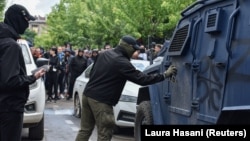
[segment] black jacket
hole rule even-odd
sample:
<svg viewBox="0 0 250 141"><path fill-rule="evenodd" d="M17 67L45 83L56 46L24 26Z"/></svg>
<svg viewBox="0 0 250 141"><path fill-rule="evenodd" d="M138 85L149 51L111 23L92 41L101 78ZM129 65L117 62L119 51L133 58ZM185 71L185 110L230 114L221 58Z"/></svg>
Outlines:
<svg viewBox="0 0 250 141"><path fill-rule="evenodd" d="M50 68L48 72L51 73L52 72L53 73L57 73L60 69L60 61L58 56L57 55L53 56L51 55L50 54L49 59Z"/></svg>
<svg viewBox="0 0 250 141"><path fill-rule="evenodd" d="M70 72L72 76L79 76L87 67L87 60L86 58L82 56L77 55L75 56L74 56L70 62L69 67Z"/></svg>
<svg viewBox="0 0 250 141"><path fill-rule="evenodd" d="M23 112L24 110L24 106L27 101L27 99L29 95L29 85L35 82L36 78L33 76L28 76L27 77L25 64L21 48L20 47L17 43L16 40L21 37L14 31L14 29L6 24L2 23L0 23L0 112L10 112L14 111L19 112Z"/></svg>
<svg viewBox="0 0 250 141"><path fill-rule="evenodd" d="M87 97L90 97L100 102L106 103L106 104L114 106L118 103L122 91L127 80L131 81L140 85L147 85L159 82L164 80L164 76L161 74L154 74L148 75L143 73L139 71L131 64L130 59L124 49L119 46L112 50L105 51L102 53L100 53L91 71L90 75L90 79L85 88L84 93Z"/></svg>

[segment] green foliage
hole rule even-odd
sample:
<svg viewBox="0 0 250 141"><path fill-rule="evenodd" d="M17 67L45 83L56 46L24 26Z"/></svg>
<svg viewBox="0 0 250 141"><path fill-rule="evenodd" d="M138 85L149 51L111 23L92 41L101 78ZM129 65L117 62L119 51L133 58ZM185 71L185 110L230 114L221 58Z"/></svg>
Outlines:
<svg viewBox="0 0 250 141"><path fill-rule="evenodd" d="M54 45L53 39L52 39L50 34L43 34L39 36L36 36L34 40L36 48L37 47L42 47L47 50Z"/></svg>
<svg viewBox="0 0 250 141"><path fill-rule="evenodd" d="M169 39L172 35L174 29L179 19L181 18L180 14L182 10L196 0L132 0L128 1L120 0L69 0L61 0L59 4L55 5L52 10L47 19L48 31L49 39L43 39L48 37L44 35L36 39L35 41L45 45L61 45L67 42L71 42L75 48L91 46L93 48L101 48L105 43L109 43L112 45L116 45L120 37L126 34L129 34L139 39L140 37L142 43L147 44L148 38L149 36L153 40L159 42L163 41L165 38Z"/></svg>
<svg viewBox="0 0 250 141"><path fill-rule="evenodd" d="M6 4L6 0L0 0L0 21L3 21L4 13L4 9Z"/></svg>
<svg viewBox="0 0 250 141"><path fill-rule="evenodd" d="M22 38L27 40L31 42L33 45L34 43L33 44L34 41L33 40L37 34L37 33L29 29L28 29L23 33L25 34L21 35Z"/></svg>

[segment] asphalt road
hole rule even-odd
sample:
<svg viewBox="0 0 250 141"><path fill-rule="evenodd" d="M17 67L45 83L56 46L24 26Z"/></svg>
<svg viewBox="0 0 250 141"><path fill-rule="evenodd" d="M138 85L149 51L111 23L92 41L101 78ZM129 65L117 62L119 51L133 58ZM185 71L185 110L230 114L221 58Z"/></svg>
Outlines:
<svg viewBox="0 0 250 141"><path fill-rule="evenodd" d="M45 112L45 124L44 133L45 135L43 140L40 141L74 141L78 131L80 127L80 119L76 117L73 116L73 102L72 100L68 101L64 99L62 99L56 102L48 102L46 103ZM133 128L124 128L121 133L116 135L113 135L112 141L134 141L133 132ZM35 141L33 140L29 140L27 137L28 133L28 129L23 129L22 137L23 137L22 141ZM95 129L89 141L96 141L97 139L97 133Z"/></svg>

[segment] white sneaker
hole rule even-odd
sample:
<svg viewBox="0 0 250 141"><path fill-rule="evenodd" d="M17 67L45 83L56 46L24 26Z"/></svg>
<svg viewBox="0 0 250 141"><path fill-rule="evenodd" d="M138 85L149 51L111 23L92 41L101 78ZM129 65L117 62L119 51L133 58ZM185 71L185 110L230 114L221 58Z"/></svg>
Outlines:
<svg viewBox="0 0 250 141"><path fill-rule="evenodd" d="M60 96L63 100L64 96L63 93L62 95L61 93Z"/></svg>

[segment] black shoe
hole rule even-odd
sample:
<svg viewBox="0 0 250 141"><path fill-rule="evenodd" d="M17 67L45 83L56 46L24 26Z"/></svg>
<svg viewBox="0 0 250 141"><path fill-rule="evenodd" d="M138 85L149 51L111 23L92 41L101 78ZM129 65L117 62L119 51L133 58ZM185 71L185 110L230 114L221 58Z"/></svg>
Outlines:
<svg viewBox="0 0 250 141"><path fill-rule="evenodd" d="M67 97L67 100L69 100L73 97Z"/></svg>
<svg viewBox="0 0 250 141"><path fill-rule="evenodd" d="M51 102L53 98L50 96L49 96L46 101L50 101Z"/></svg>
<svg viewBox="0 0 250 141"><path fill-rule="evenodd" d="M56 97L53 98L54 102L55 104L58 98Z"/></svg>
<svg viewBox="0 0 250 141"><path fill-rule="evenodd" d="M59 100L61 99L57 96L53 99L55 100Z"/></svg>

